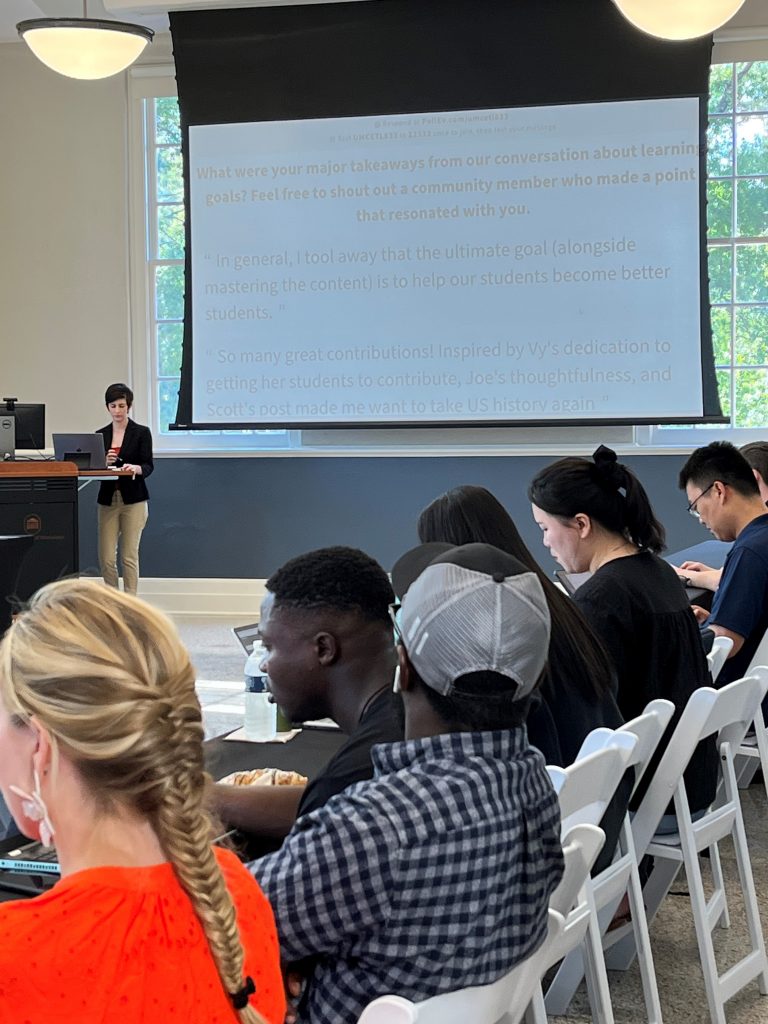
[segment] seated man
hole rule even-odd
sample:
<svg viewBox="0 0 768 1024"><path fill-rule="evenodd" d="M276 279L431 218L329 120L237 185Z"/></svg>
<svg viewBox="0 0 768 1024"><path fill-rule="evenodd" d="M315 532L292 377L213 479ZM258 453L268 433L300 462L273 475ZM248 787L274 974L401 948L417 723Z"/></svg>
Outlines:
<svg viewBox="0 0 768 1024"><path fill-rule="evenodd" d="M394 596L387 574L373 559L356 548L332 547L313 551L290 560L266 581L267 593L261 607L259 629L267 654L262 667L267 673L275 700L293 722L330 716L349 737L321 773L308 786L242 787L219 784L213 787L214 809L219 819L256 837L283 840L298 816L322 806L331 796L374 773L370 753L372 745L402 739L403 732L391 691L396 659L388 608Z"/></svg>
<svg viewBox="0 0 768 1024"><path fill-rule="evenodd" d="M549 897L562 875L558 804L540 753L529 745L524 724L529 697L544 670L549 642L549 612L540 581L516 559L489 545L430 545L405 555L392 571L396 589L405 593L398 623L399 671L395 686L402 692L406 740L373 748L374 778L350 788L298 822L279 851L250 865L275 911L283 960L289 965L313 957L298 1015L305 1024L354 1024L369 1000L390 992L419 1001L437 993L495 981L540 946L546 932Z"/></svg>
<svg viewBox="0 0 768 1024"><path fill-rule="evenodd" d="M733 647L718 679L719 686L744 676L768 625L768 516L752 468L734 446L727 442L714 442L693 452L680 473L679 484L687 493L690 511L720 540L735 541L726 559L710 612L694 606L694 612L701 625L733 640Z"/></svg>
<svg viewBox="0 0 768 1024"><path fill-rule="evenodd" d="M768 507L768 442L757 441L748 443L740 448L740 452L752 469L763 503ZM677 569L690 581L689 585L715 591L719 585L722 574L722 568L713 568L703 563L696 561L685 561Z"/></svg>

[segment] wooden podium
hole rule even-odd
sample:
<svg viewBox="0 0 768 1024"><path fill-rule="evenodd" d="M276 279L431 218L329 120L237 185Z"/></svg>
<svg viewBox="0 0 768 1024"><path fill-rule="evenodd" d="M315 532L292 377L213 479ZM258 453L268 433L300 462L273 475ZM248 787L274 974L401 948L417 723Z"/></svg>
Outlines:
<svg viewBox="0 0 768 1024"><path fill-rule="evenodd" d="M78 530L78 468L74 463L49 461L0 462L0 535L31 535L36 539L23 561L17 587L17 596L25 601L43 584L59 578L77 573L79 569Z"/></svg>

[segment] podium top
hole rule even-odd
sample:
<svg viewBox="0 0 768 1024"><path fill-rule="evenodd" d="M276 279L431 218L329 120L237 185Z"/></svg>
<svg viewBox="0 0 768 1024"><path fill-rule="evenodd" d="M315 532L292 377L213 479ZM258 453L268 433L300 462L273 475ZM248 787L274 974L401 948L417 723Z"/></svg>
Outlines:
<svg viewBox="0 0 768 1024"><path fill-rule="evenodd" d="M72 462L61 462L50 460L19 460L15 461L0 462L0 477L33 478L56 477L78 477L78 467Z"/></svg>

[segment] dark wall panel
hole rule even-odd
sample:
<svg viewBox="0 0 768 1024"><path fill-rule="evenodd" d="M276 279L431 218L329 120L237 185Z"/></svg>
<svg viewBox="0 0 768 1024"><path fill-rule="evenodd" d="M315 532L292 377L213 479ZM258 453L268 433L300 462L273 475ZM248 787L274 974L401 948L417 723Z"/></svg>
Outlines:
<svg viewBox="0 0 768 1024"><path fill-rule="evenodd" d="M141 574L146 577L187 577L264 578L291 556L322 545L347 544L363 548L388 568L404 550L417 542L415 524L419 511L439 493L463 483L487 485L507 507L534 554L548 570L556 567L543 547L526 498L527 483L540 468L553 460L550 456L392 457L377 458L311 457L158 459L150 482L150 518L141 545ZM709 534L685 511L685 496L677 487L677 474L685 459L681 456L630 456L625 461L639 475L668 533L668 548L673 551L709 538ZM82 571L97 568L95 486L80 494L80 562Z"/></svg>

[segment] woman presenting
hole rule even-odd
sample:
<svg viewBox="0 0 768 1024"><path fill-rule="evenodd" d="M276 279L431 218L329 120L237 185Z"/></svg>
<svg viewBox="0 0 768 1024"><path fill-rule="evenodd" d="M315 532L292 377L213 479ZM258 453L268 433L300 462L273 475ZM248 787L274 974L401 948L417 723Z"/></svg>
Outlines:
<svg viewBox="0 0 768 1024"><path fill-rule="evenodd" d="M134 396L130 388L120 382L109 386L105 393L105 404L111 416L111 423L98 431L104 436L108 465L130 471L131 475L122 475L114 480L102 483L98 495L99 562L102 575L108 585L118 588L117 551L119 543L125 591L137 593L139 573L139 545L142 531L148 519L148 492L145 480L154 470L151 432L148 427L137 424L129 418Z"/></svg>

